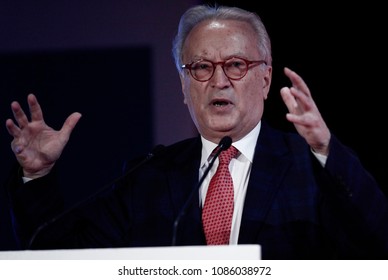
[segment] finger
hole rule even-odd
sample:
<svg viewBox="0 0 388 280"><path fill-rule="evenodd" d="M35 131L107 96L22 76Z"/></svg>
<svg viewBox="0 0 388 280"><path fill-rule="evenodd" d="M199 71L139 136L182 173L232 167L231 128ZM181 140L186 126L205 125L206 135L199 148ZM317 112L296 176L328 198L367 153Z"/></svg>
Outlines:
<svg viewBox="0 0 388 280"><path fill-rule="evenodd" d="M304 81L297 73L286 67L285 66L284 71L285 75L289 78L293 86L294 87L300 90L305 94L308 96L311 96L310 91L308 87Z"/></svg>
<svg viewBox="0 0 388 280"><path fill-rule="evenodd" d="M14 117L20 128L22 128L28 125L28 119L26 115L18 102L15 101L11 103L11 107Z"/></svg>
<svg viewBox="0 0 388 280"><path fill-rule="evenodd" d="M291 92L289 88L285 87L283 87L280 91L282 99L286 106L289 112L295 114L298 112L298 104Z"/></svg>
<svg viewBox="0 0 388 280"><path fill-rule="evenodd" d="M304 126L306 128L325 128L326 126L323 120L319 114L313 113L308 113L297 115L289 113L286 117L287 119L288 120L296 125Z"/></svg>
<svg viewBox="0 0 388 280"><path fill-rule="evenodd" d="M21 144L14 140L14 141L11 142L11 147L12 151L16 154L20 154L22 153L24 149L24 145Z"/></svg>
<svg viewBox="0 0 388 280"><path fill-rule="evenodd" d="M31 119L33 121L39 121L43 120L43 114L40 105L37 100L36 96L33 94L29 94L28 97L29 111L30 109Z"/></svg>
<svg viewBox="0 0 388 280"><path fill-rule="evenodd" d="M76 112L74 113L73 113L67 118L60 131L62 139L62 140L67 142L67 141L69 138L71 133L78 122L82 115L80 113Z"/></svg>
<svg viewBox="0 0 388 280"><path fill-rule="evenodd" d="M9 134L15 138L20 136L21 132L20 128L17 126L16 125L12 119L7 119L6 122L6 127L8 131Z"/></svg>
<svg viewBox="0 0 388 280"><path fill-rule="evenodd" d="M290 89L290 93L294 98L297 103L300 110L306 111L311 110L314 104L314 103L311 97L307 96L305 93L300 90L296 89L298 88L291 87Z"/></svg>
<svg viewBox="0 0 388 280"><path fill-rule="evenodd" d="M286 115L286 119L291 122L295 125L299 125L307 127L309 124L306 120L305 116L301 115L291 114L293 113L289 113L287 114Z"/></svg>

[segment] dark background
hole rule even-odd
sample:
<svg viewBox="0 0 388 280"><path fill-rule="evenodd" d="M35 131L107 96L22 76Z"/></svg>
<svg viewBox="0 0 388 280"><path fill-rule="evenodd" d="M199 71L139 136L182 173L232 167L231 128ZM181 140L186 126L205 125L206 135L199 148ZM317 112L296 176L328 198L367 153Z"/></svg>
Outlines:
<svg viewBox="0 0 388 280"><path fill-rule="evenodd" d="M201 1L142 1L141 5L135 1L62 1L1 1L0 6L0 120L1 183L5 181L14 160L10 147L11 138L4 127L5 120L11 116L10 103L14 100L19 100L26 110L26 95L34 91L41 103L47 123L58 130L67 116L75 110L83 114L59 162L63 185L69 204L82 199L117 176L124 159L145 154L156 144L170 144L185 137L193 136L195 132L182 101L179 81L171 57L171 41L180 16L186 8ZM306 5L295 3L275 3L271 1L218 1L218 3L238 6L257 12L262 18L272 39L274 72L270 97L266 104L264 118L276 127L287 130L294 130L284 119L286 109L280 98L279 91L281 87L289 84L282 71L285 66L297 71L306 81L321 112L332 132L343 142L355 150L368 170L374 175L387 194L388 188L387 148L384 136L386 86L386 24L382 7L370 2L339 7L329 2L316 2ZM0 188L0 250L15 250L5 190Z"/></svg>
<svg viewBox="0 0 388 280"><path fill-rule="evenodd" d="M388 193L388 166L386 160L388 155L384 135L386 117L385 84L388 71L384 66L387 62L386 21L382 6L372 2L339 6L329 1L321 1L303 5L295 1L280 2L272 1L219 1L218 3L236 6L257 12L262 19L272 40L273 62L273 81L270 95L266 105L264 117L275 126L288 130L294 129L284 120L286 109L279 94L280 88L290 84L282 73L285 65L300 74L308 85L318 107L332 132L345 144L351 147L358 154L365 166L377 179L386 193Z"/></svg>

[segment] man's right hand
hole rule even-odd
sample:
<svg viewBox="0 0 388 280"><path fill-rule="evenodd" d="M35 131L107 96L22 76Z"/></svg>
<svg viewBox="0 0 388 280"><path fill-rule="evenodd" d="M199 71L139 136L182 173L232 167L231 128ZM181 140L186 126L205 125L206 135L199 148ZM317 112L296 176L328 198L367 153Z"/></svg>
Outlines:
<svg viewBox="0 0 388 280"><path fill-rule="evenodd" d="M82 115L77 112L71 114L66 120L62 127L59 131L55 130L47 125L44 120L41 108L34 94L29 94L27 98L31 117L30 121L17 101L11 102L11 108L17 124L11 119L6 120L6 126L9 133L13 138L11 143L11 147L16 157L24 172L24 176L33 179L41 177L49 173L60 156L69 139L71 133Z"/></svg>

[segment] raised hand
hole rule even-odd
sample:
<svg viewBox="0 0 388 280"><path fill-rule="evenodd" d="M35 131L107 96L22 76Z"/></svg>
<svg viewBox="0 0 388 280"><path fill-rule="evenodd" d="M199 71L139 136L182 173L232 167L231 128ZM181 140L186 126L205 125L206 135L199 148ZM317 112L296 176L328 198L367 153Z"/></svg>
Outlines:
<svg viewBox="0 0 388 280"><path fill-rule="evenodd" d="M66 120L62 127L59 131L55 130L47 125L44 120L41 108L34 94L29 94L27 98L31 117L30 121L17 101L11 102L11 108L17 124L11 119L6 119L6 126L9 133L13 138L11 143L11 147L19 163L23 169L24 176L33 179L41 177L49 173L57 160L58 160L63 150L69 139L71 133L81 116L78 112L72 113Z"/></svg>
<svg viewBox="0 0 388 280"><path fill-rule="evenodd" d="M301 77L293 71L286 67L284 70L285 75L290 79L292 86L290 87L283 87L280 91L283 100L287 107L289 112L286 116L287 120L291 122L295 125L296 129L301 136L304 137L307 142L314 151L323 155L328 155L330 138L331 134L318 109L312 97L309 89Z"/></svg>

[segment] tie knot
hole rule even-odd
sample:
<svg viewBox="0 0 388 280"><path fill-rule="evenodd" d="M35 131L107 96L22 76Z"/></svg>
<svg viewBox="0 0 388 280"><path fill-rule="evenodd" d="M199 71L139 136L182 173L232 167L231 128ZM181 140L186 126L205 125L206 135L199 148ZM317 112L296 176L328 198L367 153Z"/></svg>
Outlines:
<svg viewBox="0 0 388 280"><path fill-rule="evenodd" d="M230 146L227 150L221 152L219 156L220 165L221 164L225 164L229 165L230 162L232 158L236 157L238 153L238 151L234 146Z"/></svg>

